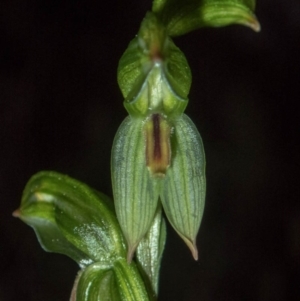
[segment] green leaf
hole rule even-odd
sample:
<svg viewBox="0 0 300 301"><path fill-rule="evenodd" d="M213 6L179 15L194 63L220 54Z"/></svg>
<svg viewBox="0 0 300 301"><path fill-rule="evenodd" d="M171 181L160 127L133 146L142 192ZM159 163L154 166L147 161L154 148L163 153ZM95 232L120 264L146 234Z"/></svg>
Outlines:
<svg viewBox="0 0 300 301"><path fill-rule="evenodd" d="M122 301L119 291L118 283L117 283L115 274L112 266L107 266L96 263L89 266L79 274L79 279L75 283L76 287L75 289L76 301Z"/></svg>
<svg viewBox="0 0 300 301"><path fill-rule="evenodd" d="M200 225L204 209L206 184L205 177L205 156L201 137L194 124L185 114L174 120L174 134L171 138L172 158L171 165L166 174L162 191L160 195L163 207L169 221L191 250L194 258L197 260L198 256L196 242L196 238Z"/></svg>
<svg viewBox="0 0 300 301"><path fill-rule="evenodd" d="M149 230L139 244L137 248L137 257L136 257L140 270L142 270L141 274L146 278L143 283L150 283L151 290L157 297L158 293L158 286L160 265L165 244L166 240L166 226L164 218L162 216L162 211L160 205L151 226Z"/></svg>
<svg viewBox="0 0 300 301"><path fill-rule="evenodd" d="M102 201L98 198L98 194L88 191L77 186L73 195L69 195L68 199L61 198L59 203L58 201L55 208L56 216L56 221L65 237L71 242L85 253L89 255L94 261L100 261L109 262L120 256L125 256L125 246L121 235L121 231L114 215Z"/></svg>
<svg viewBox="0 0 300 301"><path fill-rule="evenodd" d="M253 12L255 7L255 0L167 0L164 2L160 2L155 5L153 11L157 13L158 17L166 27L167 31L170 36L179 36L199 28L208 26L215 27L225 26L233 24L239 24L247 26L256 31L260 31L260 25L256 17Z"/></svg>
<svg viewBox="0 0 300 301"><path fill-rule="evenodd" d="M130 261L138 244L150 227L154 217L158 203L159 191L159 180L152 178L146 166L145 143L143 128L143 119L133 118L129 116L123 122L119 128L114 140L112 151L111 167L112 175L112 184L117 216L128 245L128 261Z"/></svg>
<svg viewBox="0 0 300 301"><path fill-rule="evenodd" d="M128 264L125 259L120 259L115 261L113 265L107 265L100 263L95 263L87 267L87 268L80 272L75 282L71 297L71 301L148 301L153 299L148 297L144 284L134 263Z"/></svg>
<svg viewBox="0 0 300 301"><path fill-rule="evenodd" d="M33 227L43 248L47 251L61 253L69 256L78 262L82 268L94 261L110 261L115 257L125 256L125 247L119 226L113 212L112 205L108 198L104 195L95 191L82 183L64 175L54 172L40 172L31 178L24 191L21 203L21 206L16 215L27 224Z"/></svg>
<svg viewBox="0 0 300 301"><path fill-rule="evenodd" d="M188 100L187 96L189 92L191 83L191 72L185 56L167 35L165 29L153 13L147 13L142 23L139 31L137 37L132 40L120 60L118 68L118 82L123 95L125 99L124 105L129 114L133 116L144 117L153 111L163 113L169 115L182 113L187 105Z"/></svg>

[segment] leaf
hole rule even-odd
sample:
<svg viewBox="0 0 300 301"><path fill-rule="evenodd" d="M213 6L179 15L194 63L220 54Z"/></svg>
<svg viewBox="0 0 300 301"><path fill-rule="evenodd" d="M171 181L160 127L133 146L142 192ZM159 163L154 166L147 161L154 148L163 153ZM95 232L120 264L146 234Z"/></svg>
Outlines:
<svg viewBox="0 0 300 301"><path fill-rule="evenodd" d="M134 263L128 264L125 258L121 259L119 258L111 265L106 265L102 263L96 263L92 264L79 273L78 277L76 278L71 297L71 301L145 301L154 300L148 297L144 284Z"/></svg>
<svg viewBox="0 0 300 301"><path fill-rule="evenodd" d="M162 191L160 195L163 207L169 221L191 250L195 261L198 257L196 242L196 238L202 218L204 209L206 184L205 175L205 156L201 138L194 124L185 114L174 120L174 134L171 138L172 158L171 165L166 175Z"/></svg>
<svg viewBox="0 0 300 301"><path fill-rule="evenodd" d="M199 28L208 26L215 27L219 27L234 24L239 24L247 26L256 31L260 31L260 25L256 17L253 12L255 7L255 0L167 0L164 2L159 2L154 8L154 12L156 12L159 18L166 27L167 31L170 36L179 36Z"/></svg>
<svg viewBox="0 0 300 301"><path fill-rule="evenodd" d="M117 283L115 274L112 266L104 266L100 264L96 263L89 266L83 271L79 275L79 279L75 282L76 288L75 293L76 297L75 301L122 301L119 291L119 288Z"/></svg>
<svg viewBox="0 0 300 301"><path fill-rule="evenodd" d="M120 228L119 227L110 202L107 197L102 194L95 191L84 184L69 177L55 172L40 172L31 178L25 188L22 199L20 208L17 212L17 216L26 223L34 228L40 243L46 251L61 253L69 256L78 262L82 268L94 261L109 261L114 257L125 256L125 248Z"/></svg>

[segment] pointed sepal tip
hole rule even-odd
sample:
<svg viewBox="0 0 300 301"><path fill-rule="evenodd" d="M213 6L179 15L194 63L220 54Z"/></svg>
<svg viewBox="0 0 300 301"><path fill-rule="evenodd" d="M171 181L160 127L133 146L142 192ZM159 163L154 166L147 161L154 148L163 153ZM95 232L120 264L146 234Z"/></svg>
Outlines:
<svg viewBox="0 0 300 301"><path fill-rule="evenodd" d="M127 263L129 264L131 263L137 247L138 245L138 243L137 243L133 245L129 245L128 247L127 256Z"/></svg>

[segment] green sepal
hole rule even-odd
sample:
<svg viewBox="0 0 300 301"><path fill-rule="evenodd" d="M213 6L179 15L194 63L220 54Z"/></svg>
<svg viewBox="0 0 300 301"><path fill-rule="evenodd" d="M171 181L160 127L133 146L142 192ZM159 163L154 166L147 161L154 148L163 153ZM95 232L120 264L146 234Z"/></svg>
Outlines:
<svg viewBox="0 0 300 301"><path fill-rule="evenodd" d="M118 68L118 82L123 95L125 99L124 105L129 114L133 116L147 116L150 112L163 113L169 115L175 114L180 114L184 111L188 101L187 97L190 89L191 81L191 72L185 56L167 35L165 29L153 13L148 12L144 19L139 30L137 37L132 40L120 60Z"/></svg>
<svg viewBox="0 0 300 301"><path fill-rule="evenodd" d="M139 268L144 279L144 283L145 283L147 287L148 282L150 287L149 294L153 292L154 295L158 296L158 286L160 265L165 244L166 240L166 224L164 219L162 216L162 211L161 206L159 206L151 226L149 230L139 244L137 248L136 257Z"/></svg>
<svg viewBox="0 0 300 301"><path fill-rule="evenodd" d="M145 139L143 129L143 120L141 119L128 116L123 122L117 132L114 141L112 150L111 165L112 183L116 213L124 235L127 241L128 251L127 257L129 262L130 261L138 244L149 229L153 220L157 208L160 186L160 179L153 178L148 170L146 165L145 144Z"/></svg>
<svg viewBox="0 0 300 301"><path fill-rule="evenodd" d="M200 225L204 209L206 185L205 174L205 156L201 136L190 118L183 114L183 115L174 120L174 133L171 138L172 160L171 165L166 174L160 196L164 210L170 223L189 247L196 261L198 257L196 242L196 238Z"/></svg>
<svg viewBox="0 0 300 301"><path fill-rule="evenodd" d="M22 199L20 209L14 214L34 229L41 245L46 251L61 253L66 255L78 262L81 267L88 265L94 261L110 260L115 257L125 256L125 246L120 228L114 215L112 204L108 197L90 188L86 185L67 176L54 172L40 172L31 178L25 188Z"/></svg>
<svg viewBox="0 0 300 301"><path fill-rule="evenodd" d="M256 31L260 31L260 25L256 17L253 12L255 8L255 0L168 0L161 2L159 1L153 8L153 10L158 16L167 29L168 34L171 36L177 36L182 35L199 28L208 26L213 27L219 27L234 24L239 24L247 26Z"/></svg>
<svg viewBox="0 0 300 301"><path fill-rule="evenodd" d="M80 301L122 301L119 291L119 288L117 283L115 274L113 270L112 266L106 266L102 264L94 263L96 264L92 264L85 269L79 273L78 278L75 283L75 290L74 294L77 297L73 300Z"/></svg>

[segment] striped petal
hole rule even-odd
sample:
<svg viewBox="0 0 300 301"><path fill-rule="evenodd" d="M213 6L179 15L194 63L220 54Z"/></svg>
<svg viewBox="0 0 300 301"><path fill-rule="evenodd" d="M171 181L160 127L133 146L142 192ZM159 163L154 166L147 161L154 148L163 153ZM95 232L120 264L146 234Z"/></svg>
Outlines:
<svg viewBox="0 0 300 301"><path fill-rule="evenodd" d="M194 257L197 261L198 255L196 244L196 238L200 225L204 209L206 184L205 175L205 157L202 142L200 135L192 121L184 114L174 121L174 133L171 139L172 158L170 167L164 179L164 183L161 194L161 199L164 209L169 221L191 250Z"/></svg>
<svg viewBox="0 0 300 301"><path fill-rule="evenodd" d="M137 245L149 229L154 218L157 206L159 194L159 189L160 179L152 176L148 169L146 164L144 123L143 119L127 117L121 125L115 137L112 152L111 169L112 167L112 182L116 213L124 235L127 241L128 251L128 261L130 262Z"/></svg>

